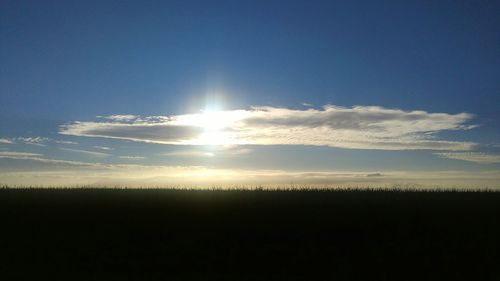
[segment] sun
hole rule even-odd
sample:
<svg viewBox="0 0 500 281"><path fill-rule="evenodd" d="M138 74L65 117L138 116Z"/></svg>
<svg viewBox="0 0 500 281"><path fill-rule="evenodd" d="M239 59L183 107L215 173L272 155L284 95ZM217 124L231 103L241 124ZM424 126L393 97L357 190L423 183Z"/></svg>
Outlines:
<svg viewBox="0 0 500 281"><path fill-rule="evenodd" d="M200 115L199 122L199 126L203 127L203 133L199 136L198 141L205 145L227 145L232 144L232 139L229 133L225 129L231 125L231 121L228 117L227 112L223 111L203 111Z"/></svg>
<svg viewBox="0 0 500 281"><path fill-rule="evenodd" d="M235 129L242 124L242 120L246 118L249 113L245 110L229 110L223 109L222 103L216 103L212 102L206 104L205 108L196 113L182 115L176 116L175 120L171 120L173 125L191 127L195 127L201 129L197 135L191 139L182 142L183 144L194 145L219 146L225 146L229 145L244 144L238 140Z"/></svg>
<svg viewBox="0 0 500 281"><path fill-rule="evenodd" d="M199 125L204 128L205 131L217 131L221 130L230 125L231 122L232 121L228 119L228 112L226 111L221 111L203 110L199 117Z"/></svg>
<svg viewBox="0 0 500 281"><path fill-rule="evenodd" d="M235 119L234 113L232 111L216 110L202 110L198 113L178 116L175 121L175 125L183 126L196 127L201 128L199 135L192 139L185 142L186 144L197 145L207 145L211 146L218 145L227 145L234 144L234 139L229 129L234 125Z"/></svg>

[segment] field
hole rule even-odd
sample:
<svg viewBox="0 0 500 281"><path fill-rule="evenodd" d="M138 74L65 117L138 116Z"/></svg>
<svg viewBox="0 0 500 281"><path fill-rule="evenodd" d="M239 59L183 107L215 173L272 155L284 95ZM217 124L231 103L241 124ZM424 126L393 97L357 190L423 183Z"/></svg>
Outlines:
<svg viewBox="0 0 500 281"><path fill-rule="evenodd" d="M0 259L0 280L500 280L500 192L488 192L312 191L179 190L94 189L1 189L0 194Z"/></svg>

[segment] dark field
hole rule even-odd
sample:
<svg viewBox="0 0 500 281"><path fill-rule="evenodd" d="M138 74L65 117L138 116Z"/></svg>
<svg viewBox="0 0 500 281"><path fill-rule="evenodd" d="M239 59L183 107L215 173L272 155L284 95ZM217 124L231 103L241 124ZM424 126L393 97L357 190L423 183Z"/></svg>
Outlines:
<svg viewBox="0 0 500 281"><path fill-rule="evenodd" d="M304 191L209 191L84 189L62 190L24 190L2 189L0 193L1 248L0 279L5 280L500 280L500 193L488 192Z"/></svg>

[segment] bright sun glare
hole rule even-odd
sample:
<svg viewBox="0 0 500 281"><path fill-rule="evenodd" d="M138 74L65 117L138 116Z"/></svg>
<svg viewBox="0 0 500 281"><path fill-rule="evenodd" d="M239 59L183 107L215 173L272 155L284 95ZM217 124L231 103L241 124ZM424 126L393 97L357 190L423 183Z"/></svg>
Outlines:
<svg viewBox="0 0 500 281"><path fill-rule="evenodd" d="M185 144L215 146L240 144L231 129L238 125L239 121L245 118L248 113L244 110L227 110L223 109L222 103L212 102L206 104L205 109L201 110L199 113L189 114L178 116L174 122L175 125L186 126L194 126L202 129L202 132L198 136L191 140L185 141Z"/></svg>
<svg viewBox="0 0 500 281"><path fill-rule="evenodd" d="M199 125L203 128L203 132L198 139L200 143L208 145L227 145L231 144L231 139L228 133L223 130L230 124L231 120L228 120L227 112L221 111L203 111L199 116Z"/></svg>

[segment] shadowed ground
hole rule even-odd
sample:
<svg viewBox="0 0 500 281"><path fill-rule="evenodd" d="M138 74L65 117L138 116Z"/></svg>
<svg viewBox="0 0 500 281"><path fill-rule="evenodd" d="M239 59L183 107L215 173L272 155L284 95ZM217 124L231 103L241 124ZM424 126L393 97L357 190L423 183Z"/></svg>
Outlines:
<svg viewBox="0 0 500 281"><path fill-rule="evenodd" d="M292 280L500 280L500 219L500 193L456 192L334 191L213 191L88 189L56 190L24 190L4 189L0 191L1 250L0 279L5 280Z"/></svg>

